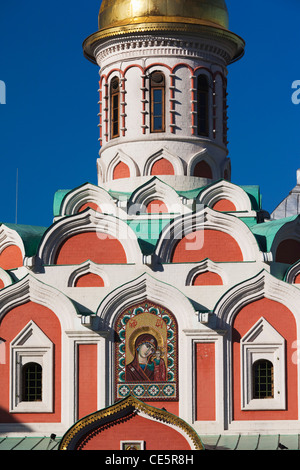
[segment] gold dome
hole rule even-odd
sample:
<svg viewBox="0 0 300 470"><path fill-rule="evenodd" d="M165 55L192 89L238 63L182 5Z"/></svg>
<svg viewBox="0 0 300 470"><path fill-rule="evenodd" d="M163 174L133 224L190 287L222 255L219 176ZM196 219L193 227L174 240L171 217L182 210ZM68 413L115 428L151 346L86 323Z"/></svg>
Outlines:
<svg viewBox="0 0 300 470"><path fill-rule="evenodd" d="M209 25L228 29L228 11L224 0L102 0L99 15L99 31L109 28L114 28L147 23L181 23L199 25Z"/></svg>
<svg viewBox="0 0 300 470"><path fill-rule="evenodd" d="M108 38L116 37L128 34L167 33L176 33L201 36L203 38L214 38L219 41L225 41L233 51L229 63L239 59L243 55L245 43L242 38L228 30L228 13L225 0L102 0L98 19L99 25L99 30L88 37L83 44L84 55L91 61L96 63L95 54L96 47Z"/></svg>

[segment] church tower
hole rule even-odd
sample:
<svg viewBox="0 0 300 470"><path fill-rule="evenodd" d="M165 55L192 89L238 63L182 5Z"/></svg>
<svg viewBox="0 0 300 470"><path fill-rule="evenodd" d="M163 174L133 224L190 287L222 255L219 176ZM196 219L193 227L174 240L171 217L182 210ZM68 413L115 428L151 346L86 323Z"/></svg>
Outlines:
<svg viewBox="0 0 300 470"><path fill-rule="evenodd" d="M110 190L131 191L153 176L157 176L178 191L190 190L224 178L230 181L231 169L227 145L227 66L241 57L244 51L244 41L228 29L228 11L224 0L209 1L189 0L183 2L162 0L102 0L99 16L99 30L86 39L83 45L85 56L100 67L99 98L100 112L100 150L98 162L98 184Z"/></svg>

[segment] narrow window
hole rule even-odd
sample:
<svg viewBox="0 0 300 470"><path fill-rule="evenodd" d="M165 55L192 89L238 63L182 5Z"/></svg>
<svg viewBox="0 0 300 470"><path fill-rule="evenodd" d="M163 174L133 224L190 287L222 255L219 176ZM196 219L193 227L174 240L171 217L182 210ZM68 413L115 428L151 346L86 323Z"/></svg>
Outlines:
<svg viewBox="0 0 300 470"><path fill-rule="evenodd" d="M258 360L253 365L253 398L256 399L274 398L274 388L273 365L270 361L264 360Z"/></svg>
<svg viewBox="0 0 300 470"><path fill-rule="evenodd" d="M22 401L28 402L37 401L42 401L42 367L38 364L33 362L25 364L22 368Z"/></svg>
<svg viewBox="0 0 300 470"><path fill-rule="evenodd" d="M197 82L197 131L198 135L203 136L209 136L208 111L208 97L209 87L207 78L203 75L199 75Z"/></svg>
<svg viewBox="0 0 300 470"><path fill-rule="evenodd" d="M111 80L110 87L110 106L111 128L111 138L115 138L119 136L119 119L120 111L119 113L120 103L120 91L119 80L116 76Z"/></svg>
<svg viewBox="0 0 300 470"><path fill-rule="evenodd" d="M163 73L159 72L153 72L150 77L150 92L151 120L150 129L152 133L161 132L165 132L165 78Z"/></svg>

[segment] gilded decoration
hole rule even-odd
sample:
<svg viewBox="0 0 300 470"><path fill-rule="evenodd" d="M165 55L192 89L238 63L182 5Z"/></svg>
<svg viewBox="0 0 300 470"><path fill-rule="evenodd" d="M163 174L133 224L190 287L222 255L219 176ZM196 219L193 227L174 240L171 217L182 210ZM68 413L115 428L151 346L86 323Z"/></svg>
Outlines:
<svg viewBox="0 0 300 470"><path fill-rule="evenodd" d="M192 441L193 450L204 450L200 437L190 425L180 418L164 410L147 405L134 397L130 396L107 408L96 412L81 419L70 428L63 437L58 450L77 450L83 442L91 436L106 430L109 423L115 424L115 420L119 421L118 415L122 414L124 417L127 412L130 415L140 413L163 423L176 427L185 434Z"/></svg>
<svg viewBox="0 0 300 470"><path fill-rule="evenodd" d="M151 401L160 400L178 400L178 374L177 365L178 359L177 324L175 319L169 311L162 307L149 302L145 302L137 306L129 308L119 316L115 327L119 340L115 346L115 365L116 399L122 399L131 395L143 400Z"/></svg>

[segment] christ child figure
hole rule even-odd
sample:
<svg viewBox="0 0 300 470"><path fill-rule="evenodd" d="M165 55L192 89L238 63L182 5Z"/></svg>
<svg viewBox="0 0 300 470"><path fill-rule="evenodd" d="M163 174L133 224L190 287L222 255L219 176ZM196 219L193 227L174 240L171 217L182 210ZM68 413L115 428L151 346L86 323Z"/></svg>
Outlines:
<svg viewBox="0 0 300 470"><path fill-rule="evenodd" d="M154 381L157 382L162 382L166 381L166 369L162 351L160 348L157 348L155 354L152 359L154 366Z"/></svg>

